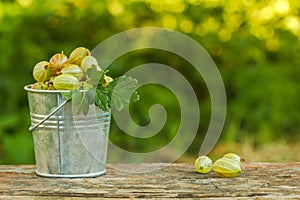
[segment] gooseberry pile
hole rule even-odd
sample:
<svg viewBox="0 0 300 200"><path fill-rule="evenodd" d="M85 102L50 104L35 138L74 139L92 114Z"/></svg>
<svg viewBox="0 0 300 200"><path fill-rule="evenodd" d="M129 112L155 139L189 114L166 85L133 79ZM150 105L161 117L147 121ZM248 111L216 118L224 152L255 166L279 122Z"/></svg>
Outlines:
<svg viewBox="0 0 300 200"><path fill-rule="evenodd" d="M68 58L67 56L62 53L58 53L52 56L49 61L41 61L36 64L33 69L33 77L37 82L32 87L33 89L56 90L71 90L78 89L81 87L87 88L93 85L88 75L87 71L95 66L98 71L102 71L98 63L96 58L92 56L90 50L84 47L78 47L73 50ZM110 76L104 75L104 80L106 85L113 80Z"/></svg>
<svg viewBox="0 0 300 200"><path fill-rule="evenodd" d="M229 178L238 176L242 171L241 166L241 161L244 161L237 154L233 153L227 153L221 158L217 160L213 163L211 159L207 156L202 156L198 157L195 161L195 167L197 172L202 173L207 173L211 171L212 169L216 174L218 176L224 178Z"/></svg>
<svg viewBox="0 0 300 200"><path fill-rule="evenodd" d="M79 47L74 49L68 57L62 53L53 54L49 61L41 61L36 64L33 69L33 77L37 82L31 85L31 89L42 90L58 90L65 99L72 100L72 104L73 108L76 108L78 114L81 112L86 115L89 109L89 105L94 104L104 111L109 110L112 106L119 110L123 109L128 103L139 101L139 96L136 90L137 80L131 77L121 76L114 79L105 74L109 71L103 71L99 65L97 59L91 55L90 50L84 47Z"/></svg>

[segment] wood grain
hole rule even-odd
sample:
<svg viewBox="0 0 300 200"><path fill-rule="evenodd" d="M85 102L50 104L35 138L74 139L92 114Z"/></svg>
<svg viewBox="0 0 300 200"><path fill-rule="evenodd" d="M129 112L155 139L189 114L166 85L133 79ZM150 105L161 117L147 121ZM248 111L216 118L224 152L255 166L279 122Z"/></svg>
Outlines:
<svg viewBox="0 0 300 200"><path fill-rule="evenodd" d="M205 174L200 174L195 172L193 164L182 163L176 164L121 164L107 165L107 174L96 178L48 178L40 177L35 174L35 165L30 165L14 166L4 165L0 166L0 199L39 199L42 197L45 199L78 199L87 198L91 199L108 198L156 198L163 199L188 198L192 199L196 198L211 199L300 199L300 162L295 163L251 163L243 165L243 171L237 178L219 178L212 172Z"/></svg>

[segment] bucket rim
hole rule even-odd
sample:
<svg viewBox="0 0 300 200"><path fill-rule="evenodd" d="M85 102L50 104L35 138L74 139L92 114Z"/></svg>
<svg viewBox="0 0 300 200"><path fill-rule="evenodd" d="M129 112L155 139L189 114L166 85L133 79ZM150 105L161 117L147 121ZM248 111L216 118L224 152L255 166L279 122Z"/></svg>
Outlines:
<svg viewBox="0 0 300 200"><path fill-rule="evenodd" d="M34 89L31 87L35 84L27 84L29 85L25 85L24 88L25 91L30 92L45 93L56 93L54 94L65 92L69 92L72 90L48 90Z"/></svg>
<svg viewBox="0 0 300 200"><path fill-rule="evenodd" d="M103 170L98 172L97 172L85 174L58 174L44 173L40 172L37 170L35 171L37 175L45 177L54 178L90 178L100 176L106 174L106 169Z"/></svg>

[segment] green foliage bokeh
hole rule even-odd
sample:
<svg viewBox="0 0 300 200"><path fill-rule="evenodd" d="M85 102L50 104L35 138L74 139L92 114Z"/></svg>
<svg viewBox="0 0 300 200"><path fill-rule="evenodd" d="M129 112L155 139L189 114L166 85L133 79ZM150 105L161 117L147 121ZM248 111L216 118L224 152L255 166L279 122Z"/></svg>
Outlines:
<svg viewBox="0 0 300 200"><path fill-rule="evenodd" d="M250 138L258 144L275 140L299 141L300 123L300 69L300 47L299 43L300 33L300 2L289 0L270 0L266 1L252 0L178 0L174 1L168 0L135 0L131 1L119 0L100 1L82 0L1 0L0 4L0 84L1 91L0 106L0 163L34 163L32 136L28 130L30 123L27 95L23 88L26 84L33 83L32 68L38 61L47 60L55 53L63 51L67 56L74 47L82 46L92 49L102 41L115 34L129 29L148 26L163 27L183 32L199 42L213 58L221 73L226 87L228 106L226 122L221 140L238 142ZM199 75L183 60L167 52L142 50L118 59L111 67L111 76L119 75L139 64L154 62L159 62L173 67L187 77L197 93L201 107L201 120L197 139L200 141L208 126L210 115L210 100L205 84ZM149 121L147 113L152 101L166 103L170 116L176 116L178 105L173 96L161 88L148 89L140 92L153 98L144 99L131 109L135 112L134 117L139 124L147 124ZM149 139L146 145L124 138L116 125L112 124L111 131L112 139L122 147L142 151L153 150L152 144L162 146L172 138L179 124L168 122L163 130L164 136ZM188 152L195 155L199 149L200 142L196 141ZM147 95L147 91L158 91ZM177 117L170 119L177 122Z"/></svg>

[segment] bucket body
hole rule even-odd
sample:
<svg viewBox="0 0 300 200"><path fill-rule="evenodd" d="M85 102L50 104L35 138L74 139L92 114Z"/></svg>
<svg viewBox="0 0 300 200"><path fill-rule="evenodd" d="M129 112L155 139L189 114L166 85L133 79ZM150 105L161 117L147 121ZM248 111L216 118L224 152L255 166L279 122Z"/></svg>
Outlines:
<svg viewBox="0 0 300 200"><path fill-rule="evenodd" d="M88 115L77 114L72 108L72 104L69 100L65 105L32 131L33 136L36 165L36 174L48 177L93 177L105 174L106 170L105 166L106 164L107 150L111 111L105 112L94 105L90 105ZM27 92L30 112L31 126L32 127L42 121L52 111L65 101L58 90L36 90L31 88L31 84L24 88Z"/></svg>

